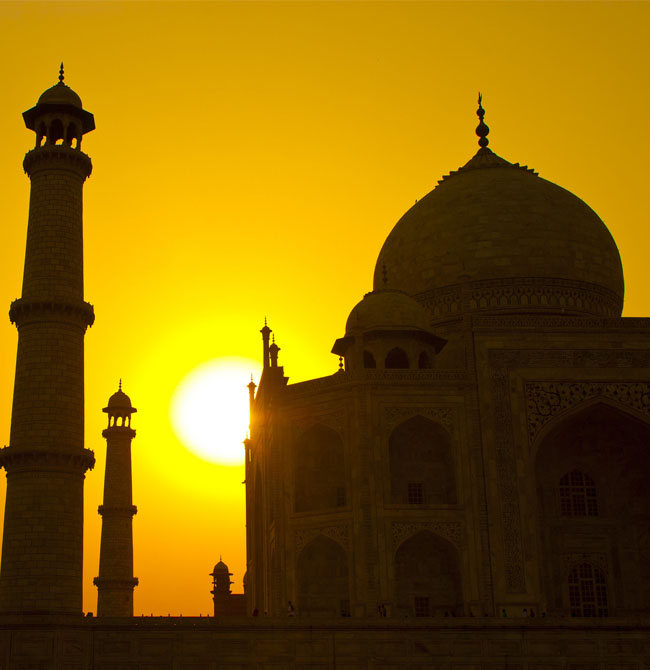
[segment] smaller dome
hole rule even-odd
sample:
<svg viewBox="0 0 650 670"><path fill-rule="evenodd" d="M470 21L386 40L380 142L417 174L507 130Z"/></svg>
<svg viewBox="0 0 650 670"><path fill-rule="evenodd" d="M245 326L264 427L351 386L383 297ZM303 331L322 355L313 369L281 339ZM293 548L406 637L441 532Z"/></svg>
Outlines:
<svg viewBox="0 0 650 670"><path fill-rule="evenodd" d="M109 398L108 405L108 409L132 409L132 404L130 398L120 389Z"/></svg>
<svg viewBox="0 0 650 670"><path fill-rule="evenodd" d="M378 289L365 295L363 299L352 309L346 324L346 335L372 330L418 330L431 332L430 315L418 302L403 291L391 289Z"/></svg>
<svg viewBox="0 0 650 670"><path fill-rule="evenodd" d="M229 569L227 565L221 560L215 565L213 573L222 572L228 573Z"/></svg>
<svg viewBox="0 0 650 670"><path fill-rule="evenodd" d="M81 97L69 87L60 81L55 85L45 91L38 99L37 105L41 105L45 104L52 105L68 105L83 109Z"/></svg>

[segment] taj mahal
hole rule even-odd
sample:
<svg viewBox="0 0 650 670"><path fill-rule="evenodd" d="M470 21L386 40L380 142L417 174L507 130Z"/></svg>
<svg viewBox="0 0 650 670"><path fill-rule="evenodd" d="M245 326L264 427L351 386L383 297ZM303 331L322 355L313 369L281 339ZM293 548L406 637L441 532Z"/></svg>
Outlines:
<svg viewBox="0 0 650 670"><path fill-rule="evenodd" d="M624 279L618 248L605 224L585 202L524 165L501 158L490 147L482 99L478 96L478 151L415 203L395 225L378 254L372 289L355 304L331 345L340 369L330 376L289 385L270 323L261 327L262 377L250 386L251 432L246 441L246 594L231 594L228 568L222 561L214 567L214 618L133 618L133 565L131 459L135 407L121 387L107 402L107 450L96 617L82 615L83 485L95 455L84 445L84 334L95 318L83 290L83 185L93 166L80 144L96 123L60 72L59 80L22 117L36 140L23 162L31 187L22 293L8 312L19 333L9 445L0 450L7 486L0 580L0 668L30 669L355 670L648 670L650 662L650 318L622 318Z"/></svg>

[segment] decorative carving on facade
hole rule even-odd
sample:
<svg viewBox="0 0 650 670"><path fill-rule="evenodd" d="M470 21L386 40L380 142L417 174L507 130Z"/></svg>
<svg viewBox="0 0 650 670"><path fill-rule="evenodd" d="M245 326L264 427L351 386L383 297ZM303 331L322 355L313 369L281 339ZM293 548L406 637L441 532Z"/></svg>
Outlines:
<svg viewBox="0 0 650 670"><path fill-rule="evenodd" d="M462 524L459 522L450 522L438 521L426 522L393 522L391 528L392 547L394 551L406 540L411 537L424 530L429 531L451 542L457 549L461 550L462 538Z"/></svg>
<svg viewBox="0 0 650 670"><path fill-rule="evenodd" d="M607 317L565 316L518 314L514 313L510 315L472 315L472 325L474 330L483 329L491 330L502 329L511 330L512 328L523 329L527 328L536 330L543 329L554 329L588 331L620 330L626 333L631 329L646 330L650 331L650 318L644 317L627 317L623 318ZM629 352L633 354L641 352Z"/></svg>
<svg viewBox="0 0 650 670"><path fill-rule="evenodd" d="M444 426L449 433L453 433L456 423L456 408L446 407L412 406L400 406L396 407L386 407L384 410L385 423L386 427L389 432L397 425L409 418L419 415L437 422Z"/></svg>
<svg viewBox="0 0 650 670"><path fill-rule="evenodd" d="M497 279L471 282L461 285L450 286L421 293L417 297L418 301L430 309L435 318L439 318L467 312L480 312L484 310L533 309L563 311L608 317L615 317L621 313L621 297L601 286L562 279L523 277L519 278Z"/></svg>
<svg viewBox="0 0 650 670"><path fill-rule="evenodd" d="M525 383L526 408L529 439L533 440L541 428L556 415L588 399L598 397L608 398L631 408L650 417L650 387L649 383L582 382L543 381Z"/></svg>
<svg viewBox="0 0 650 670"><path fill-rule="evenodd" d="M513 368L568 368L600 367L637 368L650 367L650 351L618 350L583 350L531 349L525 350L505 349L489 351L489 363L493 371L491 381L494 404L495 443L497 459L497 479L502 511L506 587L509 592L516 593L525 591L525 577L523 561L521 518L517 481L509 386L509 370ZM574 325L594 323L603 326L603 323L620 324L620 319L572 319L568 316L566 322ZM548 317L549 324L558 327L565 322L561 318ZM542 319L535 320L529 319L527 325L537 324L538 329L543 327ZM503 324L512 327L517 320L503 317ZM499 317L484 317L485 323L494 323ZM640 328L650 326L650 320L643 319Z"/></svg>
<svg viewBox="0 0 650 670"><path fill-rule="evenodd" d="M323 425L343 435L346 418L346 412L342 409L338 411L321 415L310 415L302 417L297 417L291 420L295 429L293 434L298 435L315 425Z"/></svg>
<svg viewBox="0 0 650 670"><path fill-rule="evenodd" d="M494 412L497 477L501 505L506 585L508 592L517 593L525 591L525 576L523 564L522 531L513 440L511 409L508 393L508 368L500 367L493 371L492 384L494 403Z"/></svg>
<svg viewBox="0 0 650 670"><path fill-rule="evenodd" d="M295 530L295 535L296 555L307 545L319 535L323 535L338 542L347 552L349 546L349 530L346 524L316 528L304 528Z"/></svg>

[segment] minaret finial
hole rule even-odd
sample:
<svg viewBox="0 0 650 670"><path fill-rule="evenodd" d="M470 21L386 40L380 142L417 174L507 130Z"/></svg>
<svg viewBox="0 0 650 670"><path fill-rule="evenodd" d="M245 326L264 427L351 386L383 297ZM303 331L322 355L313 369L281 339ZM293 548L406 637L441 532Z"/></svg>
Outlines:
<svg viewBox="0 0 650 670"><path fill-rule="evenodd" d="M63 83L64 77L64 66L62 61L61 63L59 73L59 82L62 83Z"/></svg>
<svg viewBox="0 0 650 670"><path fill-rule="evenodd" d="M477 111L477 115L480 121L476 129L476 134L479 138L478 144L482 148L486 148L489 143L487 136L489 133L489 127L484 123L484 119L485 111L482 106L482 96L479 91L478 98L478 102L479 106Z"/></svg>
<svg viewBox="0 0 650 670"><path fill-rule="evenodd" d="M122 389L122 380L120 377L119 381L118 390L121 391Z"/></svg>

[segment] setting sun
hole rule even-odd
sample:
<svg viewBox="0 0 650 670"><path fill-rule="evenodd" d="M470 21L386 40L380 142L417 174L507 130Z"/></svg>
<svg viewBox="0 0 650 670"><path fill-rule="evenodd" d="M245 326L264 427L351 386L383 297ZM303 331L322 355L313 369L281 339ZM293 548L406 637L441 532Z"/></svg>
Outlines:
<svg viewBox="0 0 650 670"><path fill-rule="evenodd" d="M214 359L199 365L185 376L173 394L170 405L170 416L174 431L183 444L196 455L205 460L225 465L238 465L243 462L244 454L242 442L246 436L249 419L249 408L246 387L252 374L258 379L260 370L259 363L245 358L230 357Z"/></svg>

